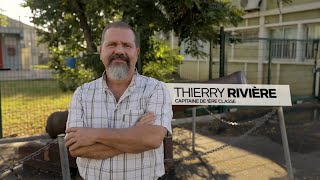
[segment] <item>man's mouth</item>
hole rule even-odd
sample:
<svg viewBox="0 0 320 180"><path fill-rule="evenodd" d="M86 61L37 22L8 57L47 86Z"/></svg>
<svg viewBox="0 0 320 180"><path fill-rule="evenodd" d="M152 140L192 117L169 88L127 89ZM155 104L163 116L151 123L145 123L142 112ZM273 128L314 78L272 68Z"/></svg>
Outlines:
<svg viewBox="0 0 320 180"><path fill-rule="evenodd" d="M111 62L116 61L122 61L126 62L126 60L124 59L119 58L115 59L112 59Z"/></svg>
<svg viewBox="0 0 320 180"><path fill-rule="evenodd" d="M129 58L127 56L120 54L121 55L116 54L112 56L111 56L109 60L110 63L114 61L115 60L119 61L123 61L129 63Z"/></svg>

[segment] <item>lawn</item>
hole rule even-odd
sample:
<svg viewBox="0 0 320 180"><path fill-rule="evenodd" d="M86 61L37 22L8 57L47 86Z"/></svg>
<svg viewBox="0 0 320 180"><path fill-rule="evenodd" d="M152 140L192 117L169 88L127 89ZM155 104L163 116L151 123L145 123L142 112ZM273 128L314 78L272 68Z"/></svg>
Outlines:
<svg viewBox="0 0 320 180"><path fill-rule="evenodd" d="M47 117L53 112L66 110L68 107L72 96L72 92L64 92L59 89L57 80L24 80L22 81L0 81L1 95L2 126L3 128L3 137L27 136L45 133L45 129L46 121Z"/></svg>

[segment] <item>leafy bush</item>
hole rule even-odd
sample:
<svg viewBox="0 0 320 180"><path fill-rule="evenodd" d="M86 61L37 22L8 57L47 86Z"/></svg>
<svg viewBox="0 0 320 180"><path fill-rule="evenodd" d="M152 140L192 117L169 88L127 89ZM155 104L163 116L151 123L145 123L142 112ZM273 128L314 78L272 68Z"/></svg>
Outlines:
<svg viewBox="0 0 320 180"><path fill-rule="evenodd" d="M152 77L165 82L171 82L174 80L172 77L175 72L176 74L178 63L179 65L182 61L183 57L179 54L177 49L171 49L167 44L165 41L154 39L150 41L150 47L151 47L150 51L146 53L145 58L146 59L143 59L144 64L142 70L143 68L143 73L144 75Z"/></svg>
<svg viewBox="0 0 320 180"><path fill-rule="evenodd" d="M73 91L79 86L96 78L101 76L104 70L104 67L99 57L99 53L86 54L80 58L76 58L76 68L73 69L66 66L65 58L70 56L74 57L77 53L76 50L72 51L64 49L60 48L50 49L53 54L53 58L50 62L49 65L51 69L55 69L56 73L56 78L58 79L60 88L64 91ZM152 39L149 42L150 47L148 52L147 52L142 60L143 64L143 75L149 76L165 82L170 82L173 80L172 75L177 71L177 65L181 63L183 57L179 54L177 49L171 49L165 41Z"/></svg>
<svg viewBox="0 0 320 180"><path fill-rule="evenodd" d="M93 53L91 54L85 54L81 59L82 64L83 64L86 69L90 69L94 74L95 77L100 77L104 71L105 69L104 65L103 64L100 59L100 57L98 53Z"/></svg>
<svg viewBox="0 0 320 180"><path fill-rule="evenodd" d="M57 78L59 81L59 87L64 91L69 91L67 90L73 91L78 87L83 84L92 80L95 78L93 72L87 69L84 69L84 67L82 64L83 67L79 68L70 68L68 67L64 68L62 72L57 74Z"/></svg>
<svg viewBox="0 0 320 180"><path fill-rule="evenodd" d="M67 53L62 49L54 48L56 49L51 49L52 54L53 52L53 57L51 61L49 62L49 66L50 68L55 70L57 81L58 79L60 89L64 91L73 91L79 86L96 78L97 77L95 71L89 68L86 68L84 62L87 60L86 57L80 58L76 58L76 68L71 68L67 67L65 62L65 58L68 57ZM76 54L75 52L71 52L72 55Z"/></svg>

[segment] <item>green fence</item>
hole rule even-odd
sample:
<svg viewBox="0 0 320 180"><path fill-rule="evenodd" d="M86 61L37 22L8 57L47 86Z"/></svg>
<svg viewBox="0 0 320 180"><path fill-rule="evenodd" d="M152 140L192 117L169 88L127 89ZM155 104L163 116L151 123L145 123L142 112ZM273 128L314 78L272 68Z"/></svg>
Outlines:
<svg viewBox="0 0 320 180"><path fill-rule="evenodd" d="M292 97L309 97L313 98L319 96L319 57L319 40L285 40L281 39L243 38L230 37L226 39L224 56L220 56L220 46L213 46L212 51L212 78L219 78L221 57L225 57L225 75L240 70L245 72L249 84L289 84ZM39 62L28 61L29 64L18 63L18 66L13 66L8 70L0 70L1 121L0 132L0 136L5 137L27 136L45 133L46 118L53 112L58 111L63 111L67 109L73 92L64 92L59 89L59 84L54 78L54 72L44 66L39 66ZM186 59L179 68L178 72L181 78L186 80L199 81L207 80L209 77L209 58L205 59L191 60ZM34 55L24 54L33 52L21 51L21 57L34 57Z"/></svg>
<svg viewBox="0 0 320 180"><path fill-rule="evenodd" d="M1 108L2 136L6 137L27 136L45 133L46 119L52 112L66 110L68 107L72 94L71 92L64 92L59 89L57 80L52 79L52 72L48 69L35 69L31 68L30 70L12 70L0 71Z"/></svg>
<svg viewBox="0 0 320 180"><path fill-rule="evenodd" d="M225 59L225 74L230 74L236 71L243 71L248 79L248 83L253 84L286 84L290 85L291 93L292 96L306 96L311 97L318 96L319 88L319 70L317 69L319 66L319 39L306 40L257 38L246 38L230 37L226 39L224 55ZM195 81L197 80L201 81L208 80L209 74L209 66L213 69L211 76L214 78L218 78L220 69L220 44L212 49L212 59L213 63L209 64L208 58L198 59L185 59L179 69L180 76L182 79Z"/></svg>

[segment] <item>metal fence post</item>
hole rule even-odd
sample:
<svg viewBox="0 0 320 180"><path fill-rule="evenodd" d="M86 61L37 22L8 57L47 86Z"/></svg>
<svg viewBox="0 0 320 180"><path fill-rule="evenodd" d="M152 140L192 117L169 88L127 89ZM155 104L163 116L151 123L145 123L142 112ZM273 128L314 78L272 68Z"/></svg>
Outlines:
<svg viewBox="0 0 320 180"><path fill-rule="evenodd" d="M319 40L315 40L313 41L314 47L313 51L314 55L314 59L313 76L313 81L312 90L312 94L314 98L318 98L319 100L320 94L320 89L318 86L318 92L316 92L316 85L317 75L319 71L318 66L318 58L317 60L318 54L319 44ZM319 94L316 94L317 93Z"/></svg>
<svg viewBox="0 0 320 180"><path fill-rule="evenodd" d="M0 139L3 138L3 134L2 119L2 97L1 94L2 96L1 85L1 81L0 83Z"/></svg>
<svg viewBox="0 0 320 180"><path fill-rule="evenodd" d="M196 107L192 108L192 152L194 155L195 151L195 141L196 125Z"/></svg>
<svg viewBox="0 0 320 180"><path fill-rule="evenodd" d="M220 27L220 43L219 41L220 45L220 57L219 72L219 77L221 77L225 76L225 36L224 27Z"/></svg>
<svg viewBox="0 0 320 180"><path fill-rule="evenodd" d="M288 142L286 130L284 116L283 112L283 108L281 107L279 107L277 113L278 111L278 115L280 127L281 132L282 142L284 150L285 160L288 173L289 179L290 180L294 180L294 178L292 166L291 162L290 153Z"/></svg>
<svg viewBox="0 0 320 180"><path fill-rule="evenodd" d="M58 137L59 147L60 159L62 172L63 178L63 180L71 180L70 170L69 167L69 163L67 149L65 145L65 139L64 141L65 134L59 134Z"/></svg>
<svg viewBox="0 0 320 180"><path fill-rule="evenodd" d="M224 77L226 74L226 52L225 48L226 44L226 34L224 30L224 26L220 27L220 42L219 40L220 46L220 54L219 73L219 77ZM226 110L227 109L223 106L218 106L218 113L224 113Z"/></svg>
<svg viewBox="0 0 320 180"><path fill-rule="evenodd" d="M270 84L271 84L272 72L271 74L272 64L272 42L273 42L271 38L269 41L269 46L268 50L269 48L268 63L268 72L267 83Z"/></svg>
<svg viewBox="0 0 320 180"><path fill-rule="evenodd" d="M211 80L212 80L212 41L210 38L209 45L209 75L208 79Z"/></svg>

